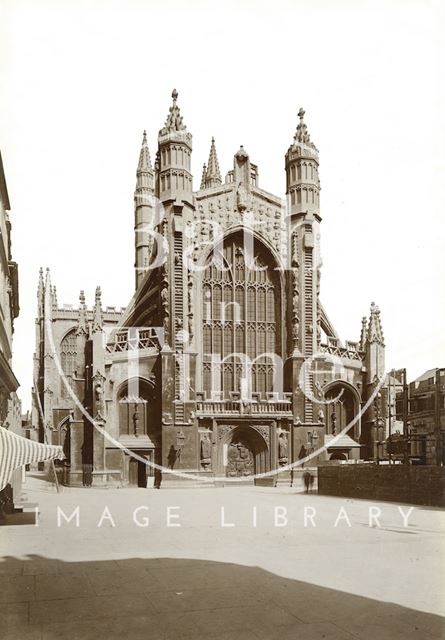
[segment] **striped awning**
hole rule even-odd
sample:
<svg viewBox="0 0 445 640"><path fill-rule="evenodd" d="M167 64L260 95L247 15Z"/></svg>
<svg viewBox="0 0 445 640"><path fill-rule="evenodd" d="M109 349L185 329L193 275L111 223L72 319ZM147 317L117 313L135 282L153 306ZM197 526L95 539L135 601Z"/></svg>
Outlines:
<svg viewBox="0 0 445 640"><path fill-rule="evenodd" d="M8 483L14 470L20 468L21 466L35 462L42 462L46 460L60 459L61 460L65 458L62 446L48 445L39 443L20 436L0 426L0 490L2 490Z"/></svg>

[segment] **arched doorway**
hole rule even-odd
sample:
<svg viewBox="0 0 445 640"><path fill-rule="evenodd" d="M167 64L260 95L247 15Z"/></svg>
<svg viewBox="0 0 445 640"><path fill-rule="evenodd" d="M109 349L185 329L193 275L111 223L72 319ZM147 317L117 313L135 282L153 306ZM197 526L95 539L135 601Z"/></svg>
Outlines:
<svg viewBox="0 0 445 640"><path fill-rule="evenodd" d="M224 475L229 478L243 478L252 477L252 481L256 474L263 473L268 470L268 448L264 439L255 428L243 425L232 430L223 443L223 457Z"/></svg>
<svg viewBox="0 0 445 640"><path fill-rule="evenodd" d="M330 460L346 461L348 459L345 453L340 452L336 451L337 452L332 453L330 457Z"/></svg>
<svg viewBox="0 0 445 640"><path fill-rule="evenodd" d="M336 435L343 431L350 424L350 428L346 432L349 437L358 442L360 438L360 416L355 420L360 410L360 396L357 390L351 385L341 380L337 380L332 382L324 388L324 399L330 402L324 406L325 415L326 431L327 435Z"/></svg>
<svg viewBox="0 0 445 640"><path fill-rule="evenodd" d="M119 441L129 450L135 453L139 458L126 454L123 459L123 474L124 480L129 486L143 488L154 485L154 475L153 462L159 463L161 442L160 431L159 406L154 380L142 378L133 378L124 382L118 390L117 395L117 400L119 415ZM147 460L149 464L144 463L140 458Z"/></svg>

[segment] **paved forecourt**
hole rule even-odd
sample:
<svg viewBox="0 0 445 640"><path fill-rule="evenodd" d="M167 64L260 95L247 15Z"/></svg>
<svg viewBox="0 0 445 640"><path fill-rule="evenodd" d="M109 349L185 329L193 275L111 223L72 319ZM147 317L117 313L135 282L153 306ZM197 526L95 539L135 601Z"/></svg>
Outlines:
<svg viewBox="0 0 445 640"><path fill-rule="evenodd" d="M61 489L61 494L40 478L28 478L25 488L27 500L39 503L38 526L0 526L0 543L6 557L1 564L0 612L2 633L7 640L117 638L128 633L132 639L211 639L215 640L284 639L408 638L425 640L444 637L444 579L441 559L444 549L445 512L435 509L307 495L288 488L231 487L223 488L142 490Z"/></svg>

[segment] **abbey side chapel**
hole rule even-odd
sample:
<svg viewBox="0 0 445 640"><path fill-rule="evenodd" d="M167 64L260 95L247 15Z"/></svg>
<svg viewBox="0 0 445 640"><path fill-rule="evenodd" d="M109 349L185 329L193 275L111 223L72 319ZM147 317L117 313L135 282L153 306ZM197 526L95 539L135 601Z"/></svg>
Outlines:
<svg viewBox="0 0 445 640"><path fill-rule="evenodd" d="M36 400L40 400L42 428L51 430L53 440L64 444L67 455L65 482L73 484L125 484L143 486L153 483L153 470L142 462L146 458L167 469L197 476L243 478L285 467L279 481L292 482L287 465L322 449L307 465L326 459L342 460L375 457L376 443L383 438L384 405L381 394L366 405L384 371L384 344L379 309L372 303L369 318L363 318L359 342L341 342L320 301L320 203L319 156L300 110L297 130L285 156L286 202L260 188L258 169L242 146L234 155L233 166L222 180L214 139L198 191L194 190L191 170L192 138L181 116L176 90L164 127L159 131L157 155L152 166L145 131L139 158L135 196L135 262L136 286L133 298L123 313L102 311L99 293L93 311L86 311L83 296L77 313L60 311L53 297L49 303L42 278L39 286L38 351L36 355ZM49 354L43 324L44 313L51 313L61 365L75 392L107 434L93 428L55 372L54 358ZM334 438L365 408L364 412L341 437ZM163 481L179 478L164 472ZM103 338L103 327L115 328Z"/></svg>

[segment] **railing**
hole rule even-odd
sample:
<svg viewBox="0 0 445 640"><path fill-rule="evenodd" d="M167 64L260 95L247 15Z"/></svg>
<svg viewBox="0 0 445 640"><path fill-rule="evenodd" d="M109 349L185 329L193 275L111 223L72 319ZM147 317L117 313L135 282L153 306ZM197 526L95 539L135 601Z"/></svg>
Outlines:
<svg viewBox="0 0 445 640"><path fill-rule="evenodd" d="M256 415L274 415L281 414L292 415L292 405L291 394L284 394L285 398L278 400L260 400L256 401L234 400L198 400L196 404L198 415Z"/></svg>
<svg viewBox="0 0 445 640"><path fill-rule="evenodd" d="M112 341L105 346L108 353L115 353L129 351L133 350L154 349L158 351L160 347L156 331L152 328L136 330L135 328L135 335L129 334L129 330L119 330L111 336Z"/></svg>
<svg viewBox="0 0 445 640"><path fill-rule="evenodd" d="M339 346L332 341L330 344L320 344L320 352L324 353L328 353L343 358L360 361L362 360L362 353L360 352L356 343L347 343L347 348Z"/></svg>

